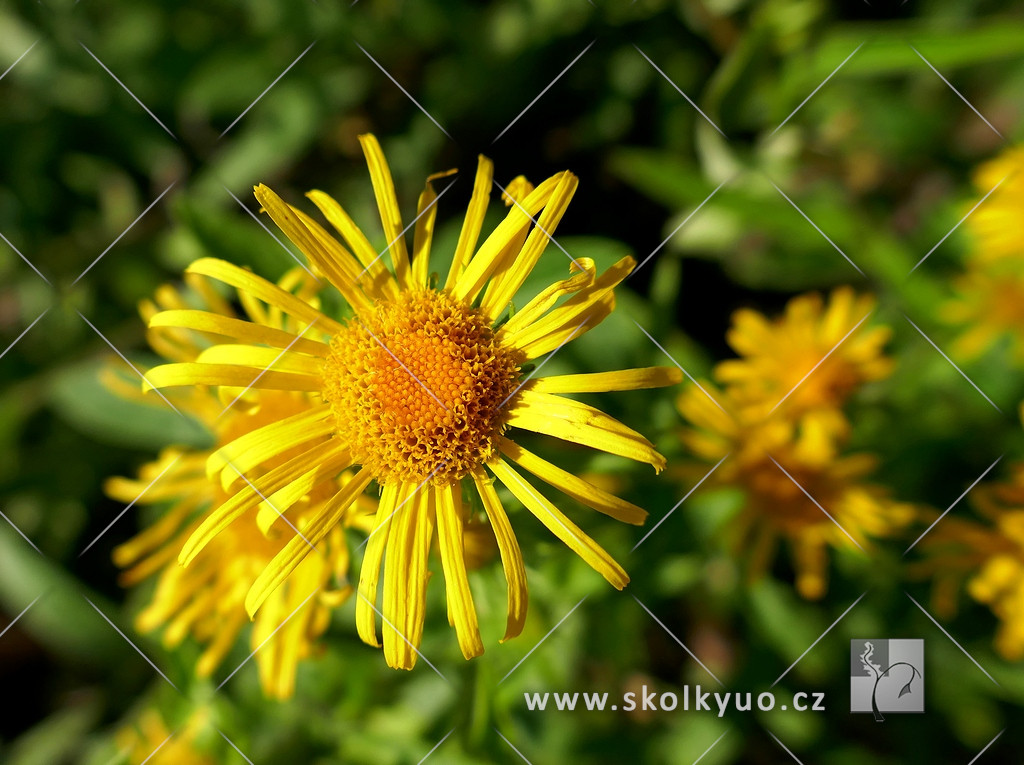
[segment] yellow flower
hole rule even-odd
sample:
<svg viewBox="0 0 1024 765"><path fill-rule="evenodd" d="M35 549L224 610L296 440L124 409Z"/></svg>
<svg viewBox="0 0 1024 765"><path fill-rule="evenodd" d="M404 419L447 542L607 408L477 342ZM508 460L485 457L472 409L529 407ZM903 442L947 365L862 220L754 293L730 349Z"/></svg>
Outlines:
<svg viewBox="0 0 1024 765"><path fill-rule="evenodd" d="M389 271L361 230L335 200L316 190L307 195L348 246L338 241L317 222L261 184L255 193L263 208L352 309L350 319L329 316L248 271L209 257L193 263L188 270L221 281L293 318L297 327L285 332L253 322L229 322L213 313L166 311L151 317L150 327L194 328L232 339L203 351L196 361L159 366L147 375L152 386L245 386L263 369L255 388L307 392L314 404L308 411L251 431L226 448L246 472L282 454L294 455L243 486L206 518L185 544L180 559L185 565L269 493L285 509L347 468L357 469L352 480L314 508L303 534L316 545L350 514L350 506L373 480L380 486L380 503L361 567L356 615L357 632L366 643L379 646L375 616L380 569L383 562L383 638L385 659L393 668L413 668L423 629L429 551L436 529L452 624L467 659L483 652L465 561L465 530L473 497L477 497L495 534L508 585L507 639L521 632L526 612L527 590L522 555L492 476L559 538L618 589L629 581L624 570L511 465L515 465L592 508L627 523L642 524L646 512L529 452L510 437L511 428L533 431L663 468L664 459L646 438L595 408L560 395L655 387L679 381L676 370L656 368L551 377L525 375L522 367L598 325L614 308L613 290L636 265L628 256L599 276L591 259L576 260L570 277L547 288L503 322L507 307L543 253L575 190L578 179L562 171L534 188L521 179L508 190L517 197L504 220L478 245L492 184L492 163L481 156L468 211L445 277L430 277L430 248L436 212L432 175L420 197L411 253L407 249L392 177L377 140L361 136L393 269ZM245 606L254 614L310 551L305 539L295 536L265 569L248 593Z"/></svg>
<svg viewBox="0 0 1024 765"><path fill-rule="evenodd" d="M707 381L702 385L725 411L694 385L686 389L679 398L679 411L694 427L683 432L683 442L700 458L715 463L727 457L711 479L718 485L739 486L747 496L735 525L729 531L735 548L747 551L746 562L750 578L760 577L773 561L780 539L790 546L795 568L797 589L806 598L821 598L827 589L827 548L869 550L872 538L891 536L915 516L912 506L891 500L881 487L862 481L874 468L874 459L866 454L842 455L836 453L849 427L839 411L818 412L794 421L785 417L765 418L765 410L742 405L728 392L719 392Z"/></svg>
<svg viewBox="0 0 1024 765"><path fill-rule="evenodd" d="M885 326L859 330L847 337L873 310L876 301L869 295L857 296L850 287L840 287L833 291L826 306L819 293L804 294L790 300L780 318L771 320L756 311L745 309L736 312L726 337L730 345L741 358L720 363L715 370L716 379L729 386L736 399L743 403L776 405L786 396L785 407L793 417L810 410L837 406L855 389L864 383L884 378L891 372L892 363L881 352L891 333Z"/></svg>
<svg viewBox="0 0 1024 765"><path fill-rule="evenodd" d="M869 548L871 538L889 536L913 519L912 506L890 500L883 489L862 481L875 467L871 456L841 454L850 426L840 408L851 393L866 382L884 378L892 364L881 352L889 333L885 327L863 328L861 323L873 306L873 300L844 287L834 291L826 307L818 294L802 295L790 301L782 318L774 321L749 309L736 312L727 339L742 358L719 363L714 370L715 379L726 386L721 391L708 381L685 389L678 399L678 408L691 425L681 438L694 455L711 464L724 460L712 479L717 484L739 486L747 497L732 534L735 546L748 551L749 576L760 576L772 562L780 539L791 546L800 594L811 599L823 596L827 585L827 548Z"/></svg>
<svg viewBox="0 0 1024 765"><path fill-rule="evenodd" d="M300 417L311 408L308 394L278 391L226 391L223 398L204 386L173 397L176 407L201 422L214 435L215 445L209 449L166 448L156 461L141 466L137 479L113 478L106 482L106 494L119 501L143 505L168 504L167 510L149 527L114 551L114 561L125 570L120 581L130 587L155 574L158 582L148 605L137 617L137 627L145 633L163 628L163 645L173 649L190 636L205 645L195 670L199 677L210 676L233 646L248 619L244 604L248 587L283 548L289 526L302 530L313 506L333 493L326 485L294 503L278 518L276 497L268 496L257 515L243 517L215 539L187 569L179 566L176 559L184 541L197 529L204 511L222 504L244 481L238 473L247 463L229 458L224 448L237 437L286 417ZM256 618L250 639L264 693L277 699L292 696L297 666L327 627L331 610L352 592L346 582L349 556L341 528L333 529L315 555L308 556L273 594ZM193 331L157 328L149 332L150 345L167 358L186 360L198 358L209 343ZM230 307L201 279L191 278L192 285L203 298L201 304L226 321L239 321ZM157 292L157 303L143 302L142 314L152 317L161 305L168 310L190 311L188 299L170 286ZM273 318L252 304L250 316L284 327L280 315ZM282 289L302 283L301 272L292 272L282 282ZM207 477L208 466L227 468L216 482ZM140 394L112 378L110 384L127 395ZM267 463L267 470L285 460L284 454ZM311 435L311 440L327 441L327 434ZM287 622L270 641L270 636L287 618ZM375 510L368 497L366 513Z"/></svg>
<svg viewBox="0 0 1024 765"><path fill-rule="evenodd" d="M980 264L989 263L1007 258L1024 258L1024 232L1020 225L1021 209L1024 209L1024 147L1013 147L978 168L974 176L974 186L981 194L986 194L1002 181L998 189L968 217L965 224L974 237L971 258Z"/></svg>
<svg viewBox="0 0 1024 765"><path fill-rule="evenodd" d="M986 523L946 517L925 538L923 546L929 558L916 569L933 580L933 600L940 611L950 617L956 610L956 591L966 578L966 591L975 601L987 605L1001 622L994 641L997 651L1008 660L1024 659L1024 462L1013 466L1009 481L981 484L972 491L971 500L985 518Z"/></svg>
<svg viewBox="0 0 1024 765"><path fill-rule="evenodd" d="M955 280L954 285L957 295L942 306L942 316L945 320L966 327L951 347L955 355L968 359L976 358L982 354L1003 336L1009 336L1013 353L1019 359L1024 359L1024 277L1019 266L1005 261L993 264L971 264L966 272Z"/></svg>
<svg viewBox="0 0 1024 765"><path fill-rule="evenodd" d="M116 741L131 765L214 765L216 760L196 748L196 740L208 723L204 712L194 712L179 730L169 730L160 712L148 707L134 725L118 731Z"/></svg>

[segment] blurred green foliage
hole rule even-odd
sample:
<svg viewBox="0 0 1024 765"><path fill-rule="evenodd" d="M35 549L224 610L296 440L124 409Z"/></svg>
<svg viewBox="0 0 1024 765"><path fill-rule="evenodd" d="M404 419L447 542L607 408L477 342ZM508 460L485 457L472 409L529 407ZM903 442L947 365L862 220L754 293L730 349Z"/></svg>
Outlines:
<svg viewBox="0 0 1024 765"><path fill-rule="evenodd" d="M620 293L618 312L551 362L550 372L666 363L630 318L637 320L695 377L729 354L723 339L732 309L747 304L772 313L793 293L845 283L877 292L899 368L856 403L854 445L879 454L881 478L899 498L946 508L999 453L1022 453L1015 412L1024 384L1000 348L964 370L1008 413L1000 418L904 319L904 312L943 347L953 335L933 317L960 262L965 232L957 230L909 277L909 272L977 199L967 181L972 167L1004 144L909 46L913 45L1009 138L1020 140L1024 23L1010 3L925 0L890 4L815 0L641 0L637 3L510 0L496 3L166 2L119 4L104 0L23 2L0 5L0 70L25 55L0 81L0 344L5 349L45 311L0 361L0 508L41 550L41 556L0 521L0 604L11 619L41 594L43 598L0 642L0 680L18 708L0 721L0 760L17 765L118 762L112 733L144 706L156 704L174 725L192 705L210 702L215 723L254 762L417 762L452 729L432 758L445 763L516 762L505 735L532 762L694 762L725 733L700 762L784 762L771 730L806 762L968 762L1002 727L1011 726L985 757L999 763L1024 747L1019 721L1024 680L990 650L993 616L975 605L954 621L957 637L1000 682L993 686L905 597L904 586L925 603L924 584L904 581L898 544L871 561L840 554L826 603L803 603L783 562L768 580L748 584L720 538L742 499L727 490L697 492L632 556L628 551L644 532L568 510L631 571L627 594L616 593L521 512L512 517L528 560L533 607L523 637L500 646L505 584L493 566L474 578L488 651L470 664L462 661L444 619L443 593L433 586L424 649L451 683L421 664L412 675L395 673L353 635L351 603L337 614L325 654L301 668L296 699L283 705L263 701L250 665L219 692L190 678L194 652L169 653L130 630L130 617L146 595L119 590L109 551L141 524L131 511L82 557L78 553L124 509L101 495L103 477L129 474L165 443L196 443L200 435L167 409L115 401L95 380L102 364L134 375L78 313L140 368L149 364L136 304L198 255L216 255L277 278L298 255L253 222L252 184L267 181L293 202L311 187L338 197L380 248L384 242L355 136L370 129L383 140L405 210L412 210L426 174L457 165L464 173L439 205L438 253L454 243L477 152L493 157L502 184L521 173L536 181L565 166L581 176L581 188L557 238L568 252L608 264L627 252L652 257ZM802 659L777 690L826 690L828 714L765 713L743 716L527 712L522 691L622 691L645 683L666 691L711 680L628 593L636 596L732 689L766 690L865 589L867 597ZM846 714L848 640L868 634L927 638L929 713L876 723ZM573 471L607 471L658 522L697 479L679 446L672 390L600 397L601 407L655 438L673 466L661 477L572 451L557 456ZM173 692L77 593L85 593L184 689L185 699ZM550 247L523 295L566 274L565 255ZM216 736L201 741L221 762L239 761L227 742ZM791 117L791 112L856 49L850 61ZM369 59L370 55L430 112L426 115ZM544 87L593 41L587 53L528 108ZM502 683L498 681L541 640L545 643ZM583 598L583 604L547 639L548 632ZM699 105L724 138L676 89ZM246 658L241 645L225 667Z"/></svg>

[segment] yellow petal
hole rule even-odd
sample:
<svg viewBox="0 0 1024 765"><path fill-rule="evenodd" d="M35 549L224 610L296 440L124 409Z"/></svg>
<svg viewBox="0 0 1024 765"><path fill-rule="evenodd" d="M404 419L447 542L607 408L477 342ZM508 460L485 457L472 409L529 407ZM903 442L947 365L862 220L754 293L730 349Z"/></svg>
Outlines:
<svg viewBox="0 0 1024 765"><path fill-rule="evenodd" d="M150 328L169 327L178 327L234 339L249 344L263 344L277 348L289 348L292 352L305 354L323 358L329 354L330 348L328 344L311 339L307 336L299 337L287 331L259 325L249 321L231 318L206 311L194 310L166 310L152 316L147 323Z"/></svg>
<svg viewBox="0 0 1024 765"><path fill-rule="evenodd" d="M502 436L499 443L499 448L502 453L539 478L585 505L604 514L629 524L642 525L648 516L645 510L603 490L539 457Z"/></svg>
<svg viewBox="0 0 1024 765"><path fill-rule="evenodd" d="M250 345L232 344L218 344L204 350L196 359L196 363L205 364L250 367L257 371L272 369L276 371L317 377L321 376L321 360L317 358L293 353L289 351Z"/></svg>
<svg viewBox="0 0 1024 765"><path fill-rule="evenodd" d="M206 385L246 388L313 392L320 390L322 382L319 376L269 370L257 378L257 373L250 367L230 365L185 362L158 366L150 370L144 375L143 390L148 391L160 388L183 386Z"/></svg>
<svg viewBox="0 0 1024 765"><path fill-rule="evenodd" d="M640 434L608 415L593 407L572 400L525 390L519 392L509 412L508 425L544 434L652 465L659 473L665 466L665 458L655 450L654 445Z"/></svg>
<svg viewBox="0 0 1024 765"><path fill-rule="evenodd" d="M508 518L489 477L481 468L476 468L472 476L495 535L507 583L508 614L505 633L502 642L520 635L524 625L528 607L528 589L525 568L520 548Z"/></svg>
<svg viewBox="0 0 1024 765"><path fill-rule="evenodd" d="M383 486L375 520L374 529L368 537L360 570L358 589L359 597L356 603L356 621L357 633L364 642L375 647L381 647L377 638L375 606L381 565L389 536L392 517L398 505L398 484L390 483Z"/></svg>
<svg viewBox="0 0 1024 765"><path fill-rule="evenodd" d="M420 195L417 208L417 216L414 231L412 267L414 284L420 287L426 287L429 274L430 251L437 212L437 207L435 203L438 197L432 186L432 181L455 174L455 169L433 174L427 178L424 190Z"/></svg>
<svg viewBox="0 0 1024 765"><path fill-rule="evenodd" d="M446 584L447 599L461 649L465 658L470 659L483 653L484 649L479 630L477 616L468 580L465 559L463 528L464 520L460 484L433 487L435 498L440 552Z"/></svg>
<svg viewBox="0 0 1024 765"><path fill-rule="evenodd" d="M296 534L263 570L248 592L245 603L247 612L252 616L264 602L341 519L373 478L368 468L363 467L356 474L341 490L330 499L323 506L303 528L302 536Z"/></svg>
<svg viewBox="0 0 1024 765"><path fill-rule="evenodd" d="M402 234L403 230L400 210L391 173L378 140L371 134L359 135L359 140L367 162L375 196L381 217L384 232L389 248L396 277L399 285L405 289L411 286L407 248Z"/></svg>
<svg viewBox="0 0 1024 765"><path fill-rule="evenodd" d="M493 181L493 163L483 155L479 155L473 190L445 284L445 289L452 290L464 271L476 246L484 222Z"/></svg>
<svg viewBox="0 0 1024 765"><path fill-rule="evenodd" d="M611 557L607 552L585 534L559 510L522 479L510 466L500 458L487 465L516 498L552 532L617 589L623 589L629 580L628 574Z"/></svg>
<svg viewBox="0 0 1024 765"><path fill-rule="evenodd" d="M683 378L682 372L677 367L647 367L643 368L584 374L576 374L532 379L528 387L536 392L553 394L562 393L590 393L644 389L680 384Z"/></svg>

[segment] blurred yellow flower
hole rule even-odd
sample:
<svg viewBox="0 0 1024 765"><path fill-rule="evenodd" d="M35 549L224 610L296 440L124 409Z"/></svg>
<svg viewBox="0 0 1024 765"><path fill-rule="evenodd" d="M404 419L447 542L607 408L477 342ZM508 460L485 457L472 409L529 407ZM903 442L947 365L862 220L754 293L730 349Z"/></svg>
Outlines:
<svg viewBox="0 0 1024 765"><path fill-rule="evenodd" d="M216 760L196 748L196 740L202 732L207 723L206 715L202 712L193 713L183 726L173 731L168 728L161 714L153 708L147 708L132 726L121 729L116 736L116 741L130 765L215 765Z"/></svg>
<svg viewBox="0 0 1024 765"><path fill-rule="evenodd" d="M221 390L221 397L204 386L173 397L176 407L202 423L215 437L212 449L165 448L157 460L141 466L137 479L111 478L105 483L106 494L121 502L168 507L151 526L114 550L114 561L123 568L122 585L133 586L156 574L157 582L149 603L137 617L137 628L146 633L163 628L163 645L173 649L190 636L205 646L195 669L198 677L210 676L234 645L248 618L244 605L246 592L264 568L280 552L288 538L283 533L288 525L300 530L306 526L311 508L330 495L325 486L313 491L278 516L276 495L268 496L256 514L246 515L222 534L186 569L175 560L184 542L197 528L203 512L224 502L244 481L238 471L250 468L241 454L236 458L228 445L249 432L288 416L300 417L311 408L307 393ZM272 595L255 619L250 640L264 693L280 700L292 696L297 666L327 627L331 610L352 592L347 583L349 556L341 528L334 529L314 555L310 555ZM197 332L158 328L149 330L150 344L165 357L183 361L197 358L209 343ZM143 317L157 313L157 305L172 311L194 312L187 297L169 286L158 291L155 303L143 302ZM233 310L201 280L189 280L202 293L201 303L229 321L237 321ZM282 288L299 287L299 294L309 293L299 270L282 280ZM137 388L110 376L107 383L127 396L142 397ZM283 327L281 315L272 317L253 304L252 314ZM227 466L218 480L208 479L206 471ZM269 470L286 459L281 455L265 464ZM373 513L375 505L365 497L365 513Z"/></svg>
<svg viewBox="0 0 1024 765"><path fill-rule="evenodd" d="M1008 148L997 157L981 165L974 174L974 185L978 192L986 194L1001 182L999 188L968 217L965 224L974 237L970 256L979 264L987 264L1007 258L1019 259L1024 257L1024 228L1020 226L1021 212L1024 207L1024 146Z"/></svg>
<svg viewBox="0 0 1024 765"><path fill-rule="evenodd" d="M841 287L834 290L826 303L819 293L804 294L790 300L782 316L772 321L754 310L744 309L734 314L727 341L741 358L722 362L715 367L715 379L729 386L732 396L743 405L778 404L787 396L784 406L793 417L808 411L839 406L859 385L886 377L891 372L892 362L881 352L891 333L887 327L859 328L875 307L875 299L869 295L857 296L850 287Z"/></svg>
<svg viewBox="0 0 1024 765"><path fill-rule="evenodd" d="M951 323L963 325L964 329L951 348L955 355L967 359L977 358L1003 337L1009 337L1012 351L1018 360L1024 359L1024 273L1019 265L1024 262L1023 256L1019 264L1012 264L1006 262L988 265L969 264L968 269L953 282L956 295L942 306L941 317Z"/></svg>
<svg viewBox="0 0 1024 765"><path fill-rule="evenodd" d="M244 473L280 460L210 513L185 544L179 560L187 565L269 493L279 508L287 509L326 481L331 487L329 499L315 503L301 537L295 535L259 576L246 597L246 609L255 614L308 553L348 517L352 503L374 479L381 488L380 504L361 567L355 623L362 640L377 647L378 580L383 563L383 647L389 666L412 669L423 630L429 552L436 528L451 617L462 652L468 659L484 651L467 575L464 494L478 497L495 535L508 584L507 639L520 633L526 616L527 590L522 553L493 482L494 477L543 524L618 589L629 581L621 566L513 468L511 462L591 508L628 523L642 524L646 512L531 453L507 436L510 427L535 432L664 468L664 459L645 437L595 408L559 395L656 387L679 382L677 369L655 368L551 377L524 377L520 366L555 350L600 323L614 308L614 290L636 263L627 256L599 276L591 259L575 260L570 278L553 284L508 318L505 310L542 255L576 188L577 178L561 171L534 188L522 178L509 188L511 211L478 247L492 185L492 162L480 157L468 211L445 277L432 278L429 257L436 212L433 181L449 173L429 177L419 200L411 254L407 249L392 177L376 138L361 136L393 269L389 270L370 242L336 200L317 190L307 195L348 245L348 250L318 223L262 185L255 192L263 208L352 309L353 317L339 321L248 271L212 258L198 260L187 269L227 284L293 318L294 326L284 332L253 321L229 322L212 313L164 311L151 317L150 327L193 328L232 339L204 350L197 359L158 367L147 375L153 387L211 385L229 388L250 383L259 372L254 388L309 393L313 407L251 431L226 448ZM340 489L334 483L339 473L352 466L356 475Z"/></svg>
<svg viewBox="0 0 1024 765"><path fill-rule="evenodd" d="M884 327L866 327L863 322L875 303L870 296L856 296L850 288L835 289L827 305L818 294L800 295L789 302L782 318L773 321L750 309L736 312L727 339L742 358L716 364L713 377L725 386L721 391L709 382L686 388L678 399L678 408L690 424L681 439L694 455L711 464L725 459L712 479L716 484L739 486L747 499L731 532L735 546L746 551L750 576L760 576L773 561L780 539L790 545L797 574L797 589L806 598L822 597L827 587L827 548L869 548L871 538L891 536L915 516L912 506L891 500L883 488L863 482L875 465L871 455L842 455L850 426L840 407L859 386L887 376L893 364L882 352L890 331Z"/></svg>

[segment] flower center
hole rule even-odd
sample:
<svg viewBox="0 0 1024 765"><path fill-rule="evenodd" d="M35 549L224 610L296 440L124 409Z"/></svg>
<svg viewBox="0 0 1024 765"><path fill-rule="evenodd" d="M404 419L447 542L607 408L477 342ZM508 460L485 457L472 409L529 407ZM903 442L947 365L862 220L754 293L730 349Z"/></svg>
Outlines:
<svg viewBox="0 0 1024 765"><path fill-rule="evenodd" d="M497 345L487 320L476 310L465 306L441 291L406 291L393 300L380 303L370 324L353 318L331 341L331 351L323 366L323 395L330 403L340 436L349 442L355 461L372 469L380 484L398 481L419 483L432 476L435 482L452 483L492 456L505 422L503 407L519 381L518 352Z"/></svg>

